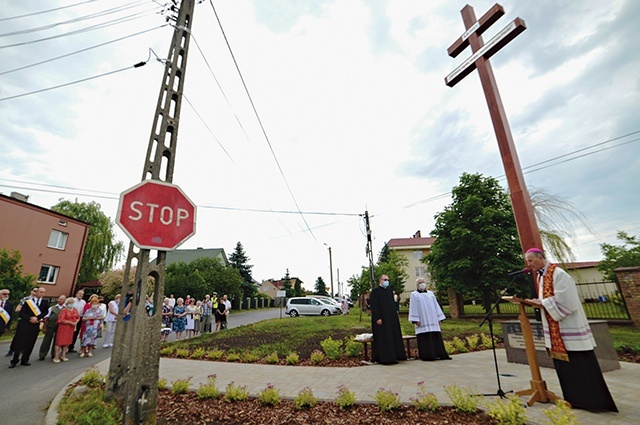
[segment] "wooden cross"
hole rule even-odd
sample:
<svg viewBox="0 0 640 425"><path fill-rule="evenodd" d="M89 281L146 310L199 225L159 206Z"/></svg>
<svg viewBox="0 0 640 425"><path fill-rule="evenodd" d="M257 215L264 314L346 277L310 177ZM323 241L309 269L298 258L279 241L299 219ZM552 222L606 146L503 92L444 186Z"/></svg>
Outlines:
<svg viewBox="0 0 640 425"><path fill-rule="evenodd" d="M445 78L445 85L452 87L477 68L486 98L497 139L508 183L512 205L523 253L530 248L535 247L542 249L541 238L515 147L510 129L489 59L493 55L526 29L523 19L517 18L492 38L486 45L480 35L505 14L502 6L496 4L477 21L473 7L467 5L461 10L466 32L448 48L448 54L454 58L470 45L472 50L472 55Z"/></svg>

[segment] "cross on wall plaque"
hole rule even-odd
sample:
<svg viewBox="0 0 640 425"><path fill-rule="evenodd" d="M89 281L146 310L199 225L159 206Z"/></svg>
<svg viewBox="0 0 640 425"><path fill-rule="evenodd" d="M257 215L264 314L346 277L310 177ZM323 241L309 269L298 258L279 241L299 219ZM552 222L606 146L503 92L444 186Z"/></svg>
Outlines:
<svg viewBox="0 0 640 425"><path fill-rule="evenodd" d="M542 242L526 185L509 125L489 59L491 57L527 28L523 19L517 18L499 32L485 44L481 35L505 13L502 5L496 4L479 19L476 19L475 13L471 5L466 5L461 11L466 31L446 50L451 57L456 57L470 45L473 54L445 78L445 85L452 87L477 68L489 109L508 183L511 201L523 253L528 249L534 247L542 248Z"/></svg>

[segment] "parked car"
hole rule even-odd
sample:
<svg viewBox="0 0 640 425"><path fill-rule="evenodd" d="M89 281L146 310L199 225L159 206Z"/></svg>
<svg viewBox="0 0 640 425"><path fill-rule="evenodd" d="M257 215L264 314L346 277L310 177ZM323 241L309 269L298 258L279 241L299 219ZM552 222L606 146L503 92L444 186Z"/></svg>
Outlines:
<svg viewBox="0 0 640 425"><path fill-rule="evenodd" d="M317 299L328 306L332 308L332 314L341 314L341 307L340 303L336 303L334 300L322 298L312 297Z"/></svg>
<svg viewBox="0 0 640 425"><path fill-rule="evenodd" d="M301 315L315 315L330 316L335 311L332 305L324 303L318 299L310 297L293 297L288 299L284 313L294 317Z"/></svg>

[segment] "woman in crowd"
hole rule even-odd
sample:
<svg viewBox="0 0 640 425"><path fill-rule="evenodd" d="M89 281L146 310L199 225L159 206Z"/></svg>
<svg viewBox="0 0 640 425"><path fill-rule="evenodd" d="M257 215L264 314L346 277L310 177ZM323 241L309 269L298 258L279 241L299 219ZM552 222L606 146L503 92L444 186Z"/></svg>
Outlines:
<svg viewBox="0 0 640 425"><path fill-rule="evenodd" d="M194 327L195 323L194 321L195 317L194 317L197 311L195 304L195 298L190 298L189 302L186 306L187 319L186 326L186 337L189 338L194 336Z"/></svg>
<svg viewBox="0 0 640 425"><path fill-rule="evenodd" d="M170 298L165 298L163 303L162 312L162 321L161 338L161 342L167 342L169 334L171 333L172 320L173 314L173 309L170 304Z"/></svg>
<svg viewBox="0 0 640 425"><path fill-rule="evenodd" d="M182 335L185 329L187 321L186 317L187 313L184 304L184 299L179 298L176 300L176 304L173 310L173 321L172 328L176 335L176 340L182 339Z"/></svg>
<svg viewBox="0 0 640 425"><path fill-rule="evenodd" d="M215 330L217 331L221 329L226 329L226 318L227 320L226 313L227 309L225 303L222 301L220 301L217 308L215 312L216 322L216 326Z"/></svg>
<svg viewBox="0 0 640 425"><path fill-rule="evenodd" d="M197 301L195 306L196 310L195 314L194 315L194 336L196 336L200 333L201 329L201 322L203 309L202 305L202 301Z"/></svg>
<svg viewBox="0 0 640 425"><path fill-rule="evenodd" d="M115 334L115 330L117 322L117 318L119 309L119 303L121 298L121 294L116 294L115 298L108 303L104 326L105 326L105 334L103 348L113 347L113 343Z"/></svg>
<svg viewBox="0 0 640 425"><path fill-rule="evenodd" d="M94 293L89 299L89 301L85 307L85 311L82 318L81 349L78 357L93 357L92 350L95 346L98 335L98 330L105 318L100 307L99 297Z"/></svg>
<svg viewBox="0 0 640 425"><path fill-rule="evenodd" d="M66 356L68 348L72 341L75 329L80 317L77 311L74 307L75 298L71 297L65 301L65 308L59 313L57 321L58 325L55 343L55 355L53 361L54 363L65 362L69 360Z"/></svg>

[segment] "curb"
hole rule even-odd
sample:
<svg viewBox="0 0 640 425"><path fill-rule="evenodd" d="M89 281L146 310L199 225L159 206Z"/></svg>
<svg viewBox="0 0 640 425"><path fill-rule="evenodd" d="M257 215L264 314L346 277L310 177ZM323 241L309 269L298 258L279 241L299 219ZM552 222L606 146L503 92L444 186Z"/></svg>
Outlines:
<svg viewBox="0 0 640 425"><path fill-rule="evenodd" d="M42 423L44 425L57 425L58 407L63 397L69 386L75 383L81 379L85 372L82 372L74 378L59 391L50 404L47 410L47 413ZM106 365L107 371L108 368L110 357L95 365L102 372Z"/></svg>

